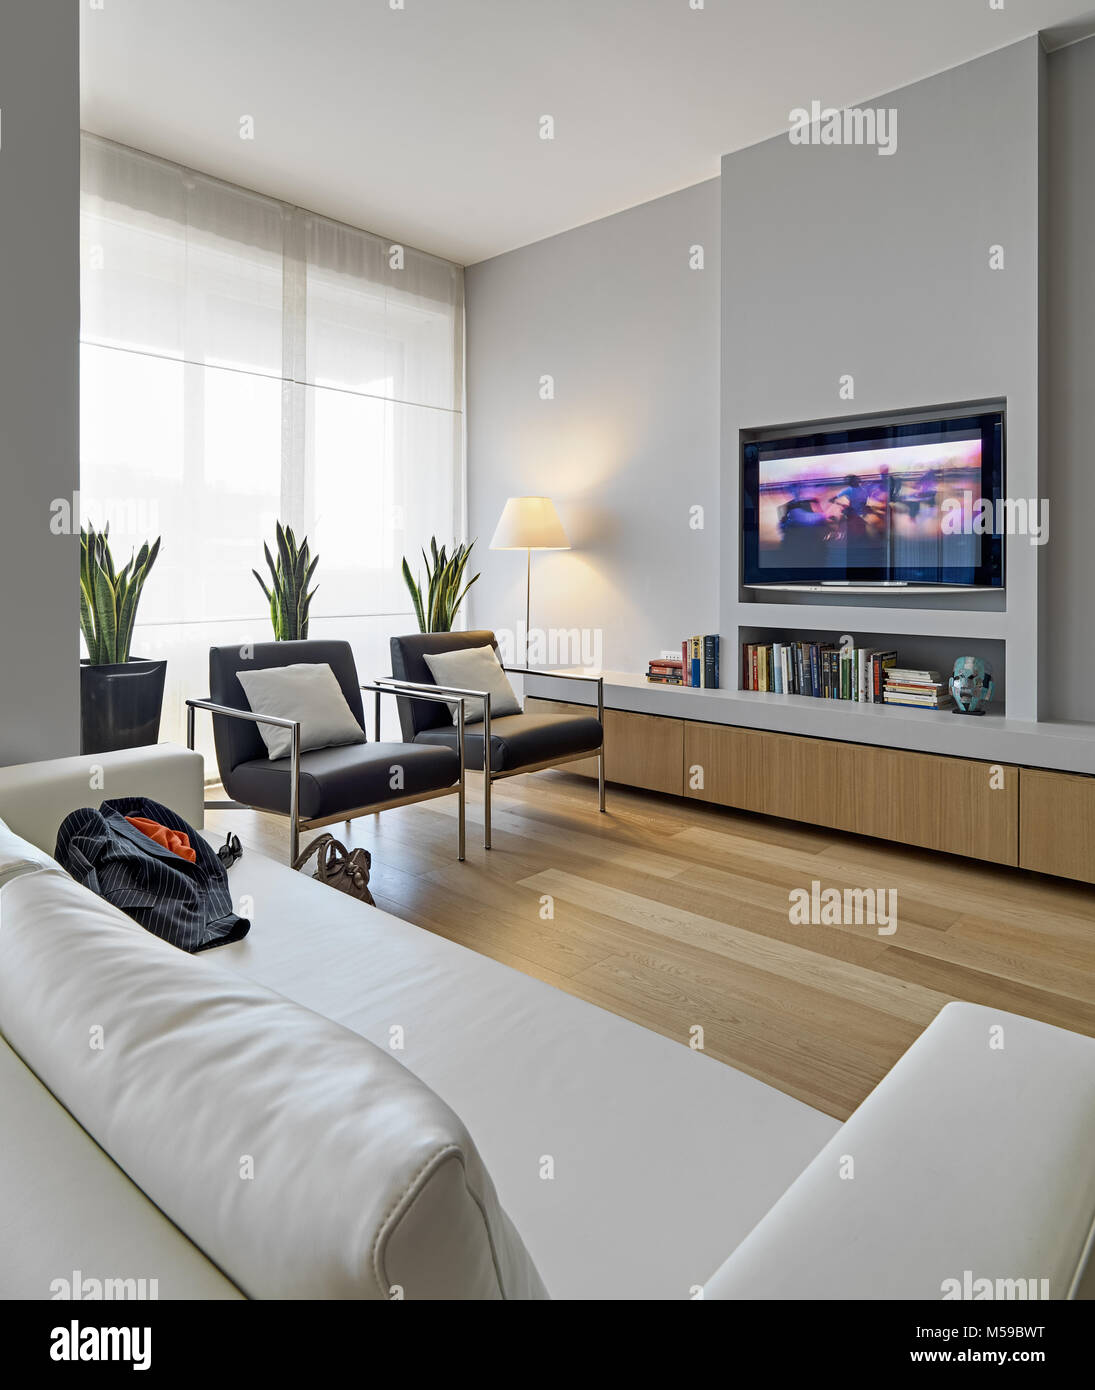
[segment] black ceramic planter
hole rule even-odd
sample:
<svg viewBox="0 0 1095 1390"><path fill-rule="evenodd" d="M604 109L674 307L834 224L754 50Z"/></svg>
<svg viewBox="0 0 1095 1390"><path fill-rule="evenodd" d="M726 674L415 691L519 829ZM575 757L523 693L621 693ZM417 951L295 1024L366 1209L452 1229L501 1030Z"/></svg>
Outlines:
<svg viewBox="0 0 1095 1390"><path fill-rule="evenodd" d="M93 666L85 659L81 661L81 753L88 754L155 744L158 738L167 661L149 661L134 658L125 663Z"/></svg>

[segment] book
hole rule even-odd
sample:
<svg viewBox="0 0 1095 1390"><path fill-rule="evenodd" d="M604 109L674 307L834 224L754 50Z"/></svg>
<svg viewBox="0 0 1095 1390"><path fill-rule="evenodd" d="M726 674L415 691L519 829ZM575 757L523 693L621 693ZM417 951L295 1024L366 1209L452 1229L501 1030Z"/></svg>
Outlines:
<svg viewBox="0 0 1095 1390"><path fill-rule="evenodd" d="M916 670L909 668L897 668L896 661L890 668L890 678L897 680L911 680L939 684L942 680L941 675L938 671L922 670Z"/></svg>
<svg viewBox="0 0 1095 1390"><path fill-rule="evenodd" d="M873 702L880 704L883 700L884 688L887 672L896 666L897 653L893 651L880 652L872 653L872 669L871 698Z"/></svg>
<svg viewBox="0 0 1095 1390"><path fill-rule="evenodd" d="M870 658L872 654L871 649L857 649L856 674L856 700L860 702L866 702L868 698L868 678Z"/></svg>
<svg viewBox="0 0 1095 1390"><path fill-rule="evenodd" d="M715 689L719 688L720 683L719 662L719 638L717 634L703 636L704 684L706 688Z"/></svg>
<svg viewBox="0 0 1095 1390"><path fill-rule="evenodd" d="M895 694L884 696L884 703L888 705L896 705L924 709L939 710L947 708L952 703L949 696L944 700L934 701L924 700L902 695Z"/></svg>

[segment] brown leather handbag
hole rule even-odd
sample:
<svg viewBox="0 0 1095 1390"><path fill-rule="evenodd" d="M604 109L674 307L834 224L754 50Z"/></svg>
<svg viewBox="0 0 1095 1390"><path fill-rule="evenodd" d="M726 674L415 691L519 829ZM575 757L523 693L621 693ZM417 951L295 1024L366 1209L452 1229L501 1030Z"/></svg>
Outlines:
<svg viewBox="0 0 1095 1390"><path fill-rule="evenodd" d="M375 903L368 886L371 868L371 855L367 850L359 848L350 851L329 833L324 833L311 842L293 863L294 870L301 870L313 855L318 854L317 868L312 877L370 905Z"/></svg>

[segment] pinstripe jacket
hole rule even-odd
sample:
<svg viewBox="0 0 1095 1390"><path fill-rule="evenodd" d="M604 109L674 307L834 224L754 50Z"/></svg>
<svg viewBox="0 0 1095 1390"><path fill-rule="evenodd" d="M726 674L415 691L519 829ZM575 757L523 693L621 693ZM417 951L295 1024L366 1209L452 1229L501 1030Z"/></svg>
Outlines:
<svg viewBox="0 0 1095 1390"><path fill-rule="evenodd" d="M234 912L225 867L203 836L165 806L142 796L103 801L98 810L88 807L72 812L59 827L55 858L75 879L118 907L150 931L186 952L195 952L242 938L248 931L251 923ZM141 816L187 834L197 857L193 864L159 845L127 821L126 816Z"/></svg>

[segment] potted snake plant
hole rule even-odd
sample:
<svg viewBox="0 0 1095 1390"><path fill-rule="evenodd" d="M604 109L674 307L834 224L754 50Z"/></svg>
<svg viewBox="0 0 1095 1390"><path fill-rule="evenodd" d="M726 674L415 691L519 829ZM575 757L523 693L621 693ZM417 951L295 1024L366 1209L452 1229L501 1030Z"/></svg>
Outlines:
<svg viewBox="0 0 1095 1390"><path fill-rule="evenodd" d="M99 533L91 526L81 527L80 605L81 627L88 654L81 662L81 752L87 754L154 744L158 738L167 661L131 657L130 648L137 609L146 580L159 552L160 540L146 544L119 569L115 568L108 537L109 526Z"/></svg>
<svg viewBox="0 0 1095 1390"><path fill-rule="evenodd" d="M470 588L480 576L476 574L465 583L464 576L475 542L457 545L449 556L444 545L439 548L434 536L430 543L430 555L423 549L422 556L426 569L425 580L412 574L407 558L403 557L402 574L410 596L421 633L447 632L451 630L462 601Z"/></svg>

